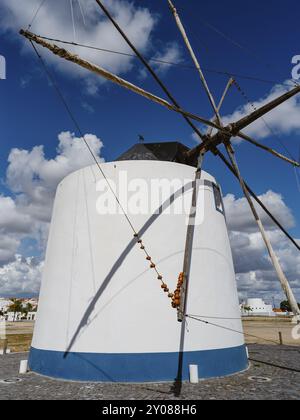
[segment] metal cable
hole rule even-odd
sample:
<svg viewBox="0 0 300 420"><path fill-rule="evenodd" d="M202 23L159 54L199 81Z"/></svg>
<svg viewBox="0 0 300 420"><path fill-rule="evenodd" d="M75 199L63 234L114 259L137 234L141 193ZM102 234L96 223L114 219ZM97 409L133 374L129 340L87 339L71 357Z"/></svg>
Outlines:
<svg viewBox="0 0 300 420"><path fill-rule="evenodd" d="M237 333L241 335L250 337L254 338L268 342L270 342L274 344L278 345L280 344L276 341L257 336L250 334L245 333L242 331L235 330L231 328L223 326L203 320L203 319L195 317L190 315L186 315L186 317L197 321L207 325L209 325L226 330L228 331Z"/></svg>
<svg viewBox="0 0 300 420"><path fill-rule="evenodd" d="M295 161L298 161L293 156L287 147L282 141L279 135L275 131L268 123L264 117L260 117L269 132L275 137L278 142L285 150L289 156L289 157ZM253 102L250 99L246 93L244 89L242 89L239 83L235 80L234 79L234 84L236 88L244 99L248 105L250 105L254 111L257 111L257 109Z"/></svg>
<svg viewBox="0 0 300 420"><path fill-rule="evenodd" d="M28 26L28 31L31 28L41 9L43 7L47 0L42 0L41 2L34 13L33 17Z"/></svg>
<svg viewBox="0 0 300 420"><path fill-rule="evenodd" d="M299 172L298 172L296 167L294 167L295 174L297 187L300 194L300 183Z"/></svg>
<svg viewBox="0 0 300 420"><path fill-rule="evenodd" d="M67 45L72 45L78 47L89 49L97 51L102 52L124 56L133 58L138 59L137 55L119 51L93 46L76 42L69 41L38 35L42 39L49 41L56 42ZM289 86L291 85L285 82L283 83L279 81L263 79L249 75L242 75L237 73L219 70L207 68L203 68L206 72L211 73L232 77L239 78L247 80L259 82L272 85L276 84L280 84L284 86ZM169 61L152 58L147 58L148 61L154 62L165 65L172 66L184 69L195 70L194 66L188 64L171 62Z"/></svg>
<svg viewBox="0 0 300 420"><path fill-rule="evenodd" d="M238 317L240 318L228 317L224 317L210 316L198 315L190 314L189 316L203 319L207 319L224 320L239 320L242 318Z"/></svg>
<svg viewBox="0 0 300 420"><path fill-rule="evenodd" d="M245 183L245 185L247 189L250 194L265 212L278 227L293 244L300 252L300 246L296 241L288 232L278 220L273 215L259 198L253 191L247 183ZM235 177L237 177L237 173L221 151L218 151L218 155L226 166L232 172Z"/></svg>
<svg viewBox="0 0 300 420"><path fill-rule="evenodd" d="M73 0L69 0L70 2L71 17L72 21L73 32L74 42L76 41L76 33L75 20L74 13Z"/></svg>
<svg viewBox="0 0 300 420"><path fill-rule="evenodd" d="M274 65L272 65L262 60L260 56L254 51L238 42L224 33L213 25L204 20L199 18L198 21L222 37L233 45L244 51L255 59L269 69L273 69ZM300 86L299 85L296 80L292 79L291 78L291 82L296 86ZM199 41L198 35L194 32L194 36L198 38Z"/></svg>

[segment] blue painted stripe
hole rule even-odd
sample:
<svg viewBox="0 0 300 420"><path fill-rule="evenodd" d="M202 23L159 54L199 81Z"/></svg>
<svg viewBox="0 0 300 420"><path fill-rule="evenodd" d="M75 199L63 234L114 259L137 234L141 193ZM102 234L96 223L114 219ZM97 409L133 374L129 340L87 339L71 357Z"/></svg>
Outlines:
<svg viewBox="0 0 300 420"><path fill-rule="evenodd" d="M43 350L31 348L29 362L30 369L35 372L47 376L67 380L105 382L152 382L173 381L178 378L178 370L181 371L181 380L189 380L189 364L195 364L199 365L199 377L203 379L230 375L247 369L248 362L245 345L233 348L180 353L168 353L122 354L69 353L65 359L63 352ZM182 369L178 368L182 364Z"/></svg>

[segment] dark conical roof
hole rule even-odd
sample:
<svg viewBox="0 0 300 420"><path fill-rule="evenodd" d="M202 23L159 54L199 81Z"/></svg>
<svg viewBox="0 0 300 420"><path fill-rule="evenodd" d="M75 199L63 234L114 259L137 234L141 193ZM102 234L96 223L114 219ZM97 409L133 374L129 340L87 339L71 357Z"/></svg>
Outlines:
<svg viewBox="0 0 300 420"><path fill-rule="evenodd" d="M185 155L190 149L186 146L179 142L165 142L161 143L140 143L135 145L116 159L117 161L128 160L152 160L167 161L181 163L185 162Z"/></svg>

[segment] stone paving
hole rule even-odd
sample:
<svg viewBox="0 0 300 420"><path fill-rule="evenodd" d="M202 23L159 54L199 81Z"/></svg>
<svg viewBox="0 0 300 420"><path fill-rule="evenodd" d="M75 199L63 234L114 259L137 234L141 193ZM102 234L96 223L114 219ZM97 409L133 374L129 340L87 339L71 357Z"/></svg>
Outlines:
<svg viewBox="0 0 300 420"><path fill-rule="evenodd" d="M66 382L54 380L31 373L24 375L18 375L18 371L20 360L28 358L28 354L13 354L0 357L0 400L194 400L300 400L300 347L251 345L249 347L251 366L249 370L240 374L230 377L203 381L196 385L185 383L180 387L171 383L155 384L105 384Z"/></svg>

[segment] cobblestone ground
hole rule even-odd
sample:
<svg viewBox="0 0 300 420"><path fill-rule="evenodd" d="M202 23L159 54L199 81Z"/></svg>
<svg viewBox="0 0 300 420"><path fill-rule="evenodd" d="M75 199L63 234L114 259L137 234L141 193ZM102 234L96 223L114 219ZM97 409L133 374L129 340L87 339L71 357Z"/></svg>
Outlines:
<svg viewBox="0 0 300 420"><path fill-rule="evenodd" d="M19 361L27 358L29 354L14 354L0 357L0 400L15 400L19 399L26 400L183 400L200 399L213 400L217 399L228 400L300 400L300 347L249 345L251 365L249 371L230 377L204 381L195 386L184 382L180 388L171 383L157 384L104 384L65 382L42 377L32 373L24 375L18 375Z"/></svg>

